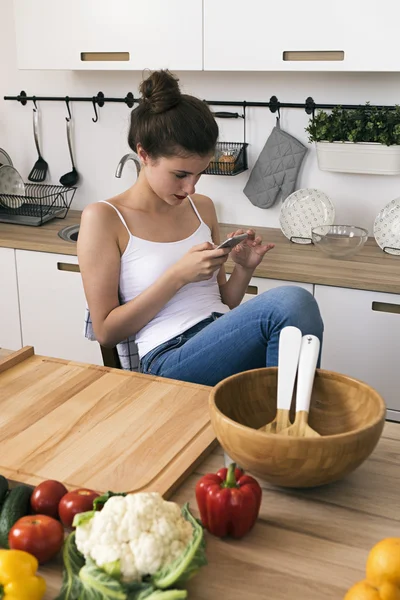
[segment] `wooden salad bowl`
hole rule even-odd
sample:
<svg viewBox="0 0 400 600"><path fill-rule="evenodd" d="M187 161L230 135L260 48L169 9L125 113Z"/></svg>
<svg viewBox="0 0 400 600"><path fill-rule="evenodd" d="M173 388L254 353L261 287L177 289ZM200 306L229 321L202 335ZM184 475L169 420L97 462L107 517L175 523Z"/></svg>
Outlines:
<svg viewBox="0 0 400 600"><path fill-rule="evenodd" d="M290 437L273 433L268 434L258 428L274 419L276 412L277 384L277 367L247 371L224 379L211 390L209 400L211 422L218 440L225 451L239 466L266 481L279 486L304 488L323 485L341 479L359 466L371 454L380 438L384 426L386 411L384 400L375 390L363 382L338 373L317 369L315 377L309 415L309 425L319 433L320 437ZM294 422L294 409L292 405L290 421Z"/></svg>

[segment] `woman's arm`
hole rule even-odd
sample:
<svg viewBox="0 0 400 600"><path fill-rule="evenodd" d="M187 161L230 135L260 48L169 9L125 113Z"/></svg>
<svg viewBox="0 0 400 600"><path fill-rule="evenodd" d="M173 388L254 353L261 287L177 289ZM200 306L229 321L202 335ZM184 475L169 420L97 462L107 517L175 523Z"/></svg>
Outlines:
<svg viewBox="0 0 400 600"><path fill-rule="evenodd" d="M119 220L113 209L104 204L98 203L87 206L83 211L78 241L78 258L86 297L96 338L101 345L110 347L135 334L153 319L182 286L192 281L198 281L210 278L215 270L226 260L226 250L213 250L208 242L194 247L150 286L135 298L123 305L119 304L118 292L119 284L121 255L118 243L118 234Z"/></svg>
<svg viewBox="0 0 400 600"><path fill-rule="evenodd" d="M244 233L249 233L249 238L233 249L230 254L230 258L236 263L228 281L226 279L225 268L221 266L218 276L218 282L220 290L222 302L232 309L240 304L244 296L255 269L264 257L265 253L272 249L275 245L268 243L263 245L260 237L255 235L255 232L251 229L239 229L234 232L230 233L228 237ZM214 205L210 198L196 195L198 202L202 207L204 218L211 229L213 242L218 245L220 242L220 237L218 221Z"/></svg>
<svg viewBox="0 0 400 600"><path fill-rule="evenodd" d="M217 279L220 290L222 302L231 308L231 309L239 305L243 298L253 273L254 269L248 270L236 265L228 281L227 280L224 266L222 265L218 273ZM212 238L214 244L219 245L221 241L218 221L214 205L211 199L205 196L196 194L196 203L198 208L202 215L203 219L209 226L211 230Z"/></svg>
<svg viewBox="0 0 400 600"><path fill-rule="evenodd" d="M102 346L114 346L121 341L134 334L151 321L160 310L181 287L177 277L172 277L167 273L160 277L154 284L133 300L120 306L118 294L120 271L120 253L117 234L118 222L111 213L112 209L99 203L87 206L83 211L78 241L78 257L85 293L89 308L96 338Z"/></svg>

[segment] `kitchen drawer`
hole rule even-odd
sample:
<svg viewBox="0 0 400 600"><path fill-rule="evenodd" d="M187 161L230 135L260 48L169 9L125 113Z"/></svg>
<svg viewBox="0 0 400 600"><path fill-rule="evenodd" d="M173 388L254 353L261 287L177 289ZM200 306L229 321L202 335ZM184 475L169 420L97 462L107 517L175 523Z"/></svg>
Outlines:
<svg viewBox="0 0 400 600"><path fill-rule="evenodd" d="M21 328L20 324L19 303L15 258L15 250L7 248L0 248L0 344L0 348L4 348L12 350L17 350L22 347Z"/></svg>
<svg viewBox="0 0 400 600"><path fill-rule="evenodd" d="M400 295L315 285L315 297L319 305L325 326L321 368L346 374L366 382L377 390L383 396L388 408L388 417L400 421L400 371L399 367L400 347Z"/></svg>
<svg viewBox="0 0 400 600"><path fill-rule="evenodd" d="M250 282L247 292L244 296L242 303L254 297L254 296L274 288L287 285L294 286L298 286L303 288L307 290L313 295L313 284L293 282L281 280L264 278L257 277L253 277ZM228 280L231 274L227 274L227 278Z"/></svg>
<svg viewBox="0 0 400 600"><path fill-rule="evenodd" d="M16 256L20 303L22 335L23 345L33 345L37 354L101 365L103 364L99 343L88 341L84 336L85 299L81 277L78 268L78 257L47 253L17 250Z"/></svg>

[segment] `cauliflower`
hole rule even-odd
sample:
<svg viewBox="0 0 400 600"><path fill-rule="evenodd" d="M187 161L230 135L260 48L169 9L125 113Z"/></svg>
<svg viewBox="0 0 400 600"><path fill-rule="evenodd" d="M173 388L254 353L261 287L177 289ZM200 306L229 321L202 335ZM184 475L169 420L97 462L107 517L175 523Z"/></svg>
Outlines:
<svg viewBox="0 0 400 600"><path fill-rule="evenodd" d="M123 496L114 496L108 499L101 512L94 512L92 517L78 525L76 529L76 546L86 559L90 558L101 568L107 570L117 568L123 582L140 581L143 576L152 575L172 562L180 556L193 537L193 527L182 515L179 507L176 503L165 501L160 494L155 492L130 494Z"/></svg>

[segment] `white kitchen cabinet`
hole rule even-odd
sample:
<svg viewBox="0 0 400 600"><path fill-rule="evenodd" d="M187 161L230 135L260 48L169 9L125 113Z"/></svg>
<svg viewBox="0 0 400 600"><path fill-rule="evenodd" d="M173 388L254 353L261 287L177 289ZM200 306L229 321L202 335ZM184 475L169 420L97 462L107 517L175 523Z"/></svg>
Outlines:
<svg viewBox="0 0 400 600"><path fill-rule="evenodd" d="M22 346L19 308L18 285L17 280L15 258L15 250L7 248L0 248L0 348L4 348L12 350L19 350Z"/></svg>
<svg viewBox="0 0 400 600"><path fill-rule="evenodd" d="M203 62L202 0L154 0L147 2L136 0L70 0L66 3L62 0L14 0L14 10L18 64L19 69L116 70L134 70L168 68L178 70L201 70Z"/></svg>
<svg viewBox="0 0 400 600"><path fill-rule="evenodd" d="M39 252L16 250L16 257L20 304L21 324L23 345L33 345L37 354L102 365L103 364L99 343L88 341L83 335L85 308L85 298L80 273L76 269L78 262L78 257Z"/></svg>
<svg viewBox="0 0 400 600"><path fill-rule="evenodd" d="M254 297L254 296L274 288L287 285L292 286L298 286L303 288L307 290L313 295L313 284L286 281L284 280L270 279L257 277L253 277L250 282L247 292L244 296L242 303ZM231 276L227 272L227 280Z"/></svg>
<svg viewBox="0 0 400 600"><path fill-rule="evenodd" d="M387 405L389 418L400 420L400 370L399 366L400 348L400 295L317 285L315 285L315 297L319 305L325 326L321 367L351 376L367 383L376 389L383 397Z"/></svg>
<svg viewBox="0 0 400 600"><path fill-rule="evenodd" d="M261 0L232 0L228 3L224 0L204 0L204 71L400 71L400 56L397 49L398 23L393 12L396 3L391 0L351 0L321 1L310 6L296 0L287 0L282 6Z"/></svg>

